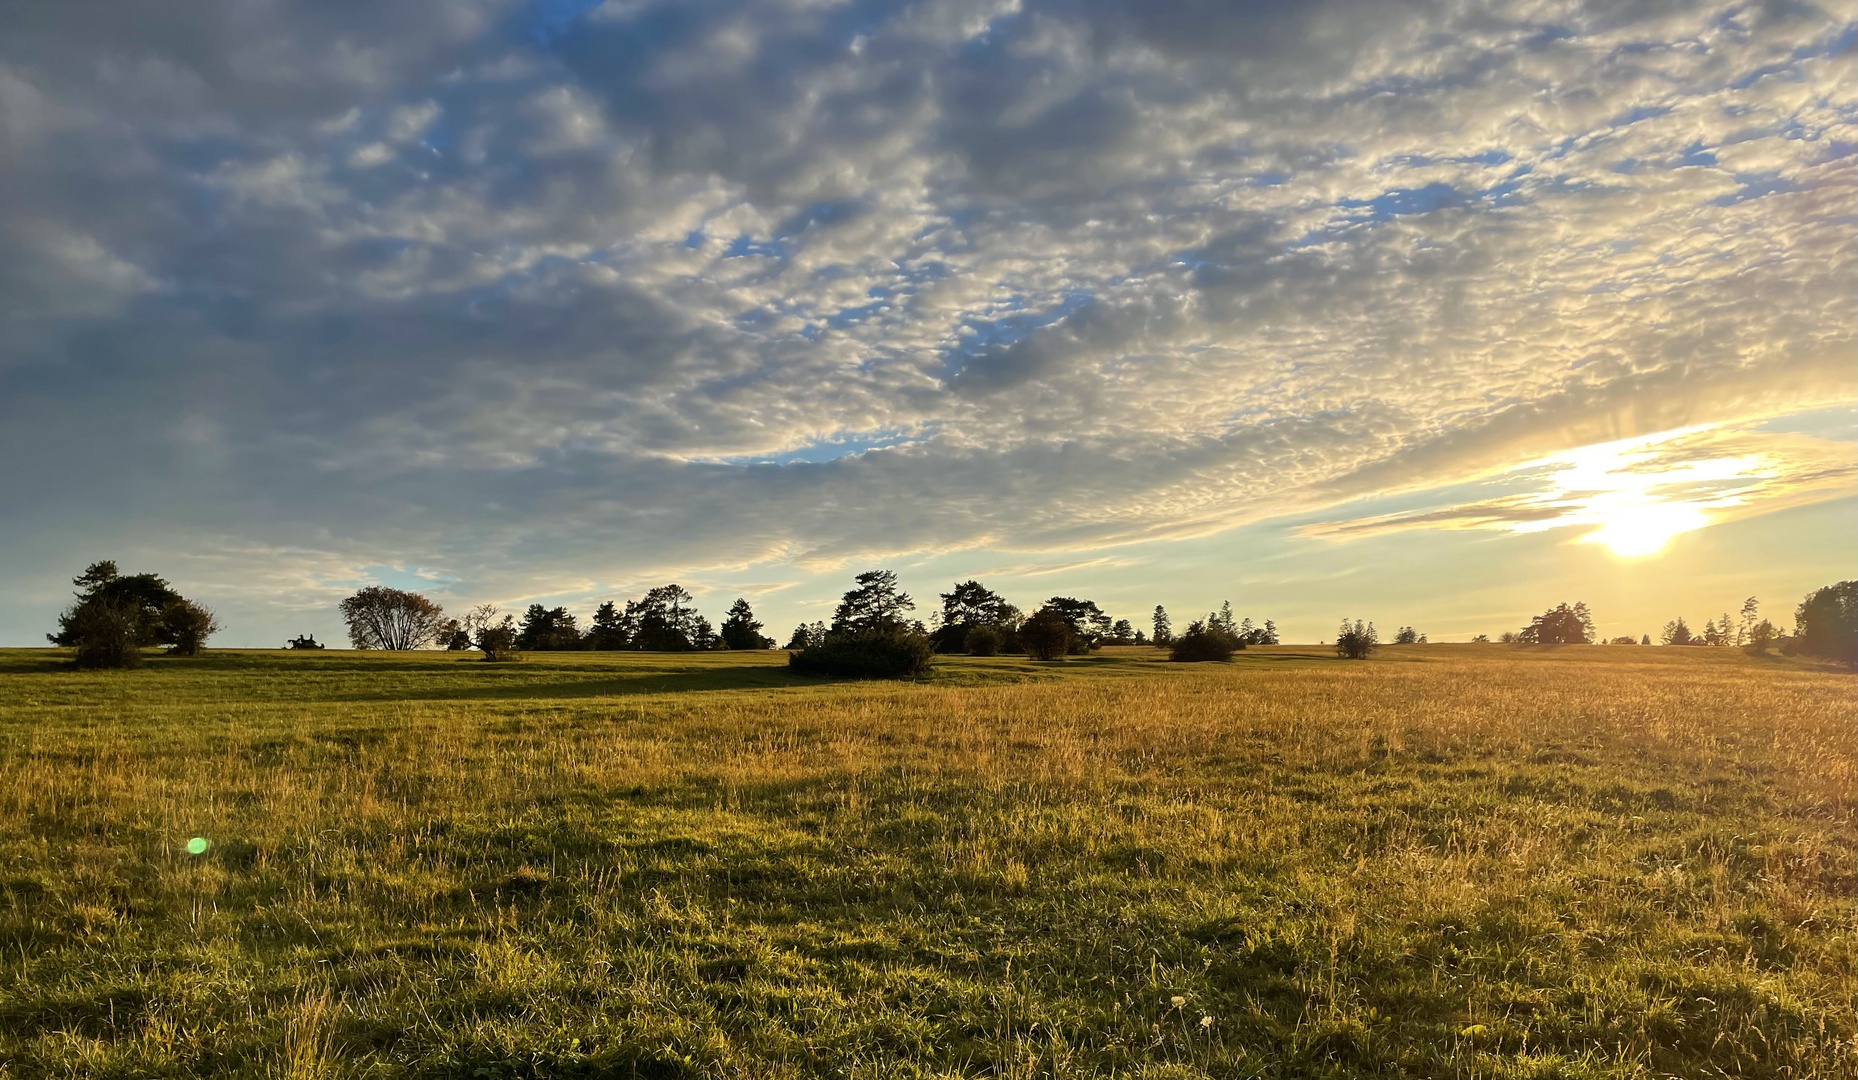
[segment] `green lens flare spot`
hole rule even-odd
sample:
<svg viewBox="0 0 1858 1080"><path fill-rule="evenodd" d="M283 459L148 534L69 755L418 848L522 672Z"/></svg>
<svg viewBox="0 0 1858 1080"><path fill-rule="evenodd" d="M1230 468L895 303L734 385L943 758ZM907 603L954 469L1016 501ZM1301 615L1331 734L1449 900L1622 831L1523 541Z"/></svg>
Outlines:
<svg viewBox="0 0 1858 1080"><path fill-rule="evenodd" d="M210 846L210 842L206 839L202 837L194 837L187 842L186 849L189 854L198 856L204 854Z"/></svg>

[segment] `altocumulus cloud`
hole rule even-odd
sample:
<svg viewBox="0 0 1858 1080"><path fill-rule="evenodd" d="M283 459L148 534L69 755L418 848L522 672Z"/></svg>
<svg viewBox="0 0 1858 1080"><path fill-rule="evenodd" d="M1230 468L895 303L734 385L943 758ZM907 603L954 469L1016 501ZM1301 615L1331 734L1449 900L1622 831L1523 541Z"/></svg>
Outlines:
<svg viewBox="0 0 1858 1080"><path fill-rule="evenodd" d="M364 5L68 2L11 8L0 41L0 433L4 590L39 601L80 548L138 543L187 551L283 603L316 604L376 566L414 562L478 595L553 594L687 568L836 563L907 551L1076 549L1197 532L1380 491L1471 478L1582 443L1800 410L1851 399L1854 159L1858 120L1849 11L1806 4L1589 3L811 2L388 0Z"/></svg>

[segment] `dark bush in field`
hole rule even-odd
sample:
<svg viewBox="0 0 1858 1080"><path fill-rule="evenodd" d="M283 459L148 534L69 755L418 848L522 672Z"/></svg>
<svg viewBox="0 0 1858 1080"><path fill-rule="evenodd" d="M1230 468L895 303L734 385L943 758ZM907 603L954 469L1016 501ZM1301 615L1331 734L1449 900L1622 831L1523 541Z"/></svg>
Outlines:
<svg viewBox="0 0 1858 1080"><path fill-rule="evenodd" d="M1377 632L1373 624L1357 620L1351 625L1345 618L1340 627L1335 645L1338 656L1349 659L1364 659L1380 645Z"/></svg>
<svg viewBox="0 0 1858 1080"><path fill-rule="evenodd" d="M109 599L97 599L78 604L65 623L65 629L74 648L76 665L85 668L127 668L139 666L142 627L139 608L127 602Z"/></svg>
<svg viewBox="0 0 1858 1080"><path fill-rule="evenodd" d="M854 678L898 678L918 675L927 669L933 656L933 647L928 636L905 631L850 634L829 634L824 641L812 643L790 655L789 666L799 673Z"/></svg>
<svg viewBox="0 0 1858 1080"><path fill-rule="evenodd" d="M1592 644L1596 638L1594 623L1590 611L1583 601L1571 606L1563 603L1533 618L1531 624L1517 635L1516 644Z"/></svg>
<svg viewBox="0 0 1858 1080"><path fill-rule="evenodd" d="M1074 646L1076 638L1070 623L1062 614L1048 607L1042 608L1023 623L1018 632L1020 643L1028 655L1039 660L1062 659Z"/></svg>
<svg viewBox="0 0 1858 1080"><path fill-rule="evenodd" d="M167 604L163 609L158 627L159 639L168 645L170 655L185 656L197 656L203 648L206 640L221 628L217 618L210 609L186 599L177 599Z"/></svg>
<svg viewBox="0 0 1858 1080"><path fill-rule="evenodd" d="M1172 641L1170 658L1174 661L1185 662L1212 661L1229 661L1235 651L1244 648L1244 644L1236 637L1222 627L1202 621L1195 621L1180 635Z"/></svg>
<svg viewBox="0 0 1858 1080"><path fill-rule="evenodd" d="M72 582L79 587L75 603L59 616L59 631L47 637L54 644L73 648L79 667L131 667L140 664L140 648L157 644L168 644L172 655L195 656L219 626L211 611L178 595L165 580L153 574L120 575L114 562L102 561L92 564Z"/></svg>
<svg viewBox="0 0 1858 1080"><path fill-rule="evenodd" d="M990 625L979 625L968 628L964 643L967 654L974 656L994 656L999 653L1003 640L1003 635L997 627Z"/></svg>

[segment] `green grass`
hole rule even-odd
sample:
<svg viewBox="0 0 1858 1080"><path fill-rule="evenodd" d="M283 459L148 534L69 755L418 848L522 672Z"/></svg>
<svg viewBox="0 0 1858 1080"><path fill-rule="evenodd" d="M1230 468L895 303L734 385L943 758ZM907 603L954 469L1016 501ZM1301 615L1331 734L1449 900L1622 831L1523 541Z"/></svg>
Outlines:
<svg viewBox="0 0 1858 1080"><path fill-rule="evenodd" d="M128 672L75 672L46 650L0 651L0 1076L669 1077L1854 1077L1855 699L1852 676L1724 650L1393 647L1361 664L1291 647L1247 651L1232 665L1171 665L1140 649L1053 666L1014 658L944 660L921 682L837 684L788 675L783 655L555 654L494 666L442 654L223 652Z"/></svg>

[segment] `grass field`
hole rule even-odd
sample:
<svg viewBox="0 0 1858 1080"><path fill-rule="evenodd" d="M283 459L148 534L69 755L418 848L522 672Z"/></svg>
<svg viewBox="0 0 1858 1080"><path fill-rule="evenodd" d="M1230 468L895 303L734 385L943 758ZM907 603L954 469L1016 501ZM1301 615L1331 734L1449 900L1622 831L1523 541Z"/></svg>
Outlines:
<svg viewBox="0 0 1858 1080"><path fill-rule="evenodd" d="M45 650L0 651L0 1076L741 1077L1854 1077L1856 696L1853 676L1722 649L1394 647L1358 664L1291 647L1249 650L1231 665L1171 665L1138 648L1062 665L950 658L919 683L831 684L788 676L784 654L552 654L494 666L445 654L223 652L128 672L74 672Z"/></svg>

